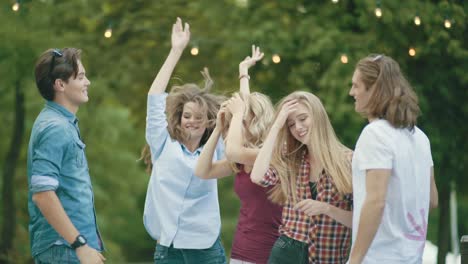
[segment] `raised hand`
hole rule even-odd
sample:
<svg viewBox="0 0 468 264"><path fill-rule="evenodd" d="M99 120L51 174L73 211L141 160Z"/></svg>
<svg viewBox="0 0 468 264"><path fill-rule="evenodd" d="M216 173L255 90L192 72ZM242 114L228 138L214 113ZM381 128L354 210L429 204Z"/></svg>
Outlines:
<svg viewBox="0 0 468 264"><path fill-rule="evenodd" d="M326 214L328 212L329 208L328 204L326 203L310 199L306 199L301 201L294 206L294 209L297 210L304 212L306 215L311 216L322 214Z"/></svg>
<svg viewBox="0 0 468 264"><path fill-rule="evenodd" d="M243 115L245 111L245 104L244 102L238 93L236 93L233 97L229 99L227 104L226 106L229 111L230 112L231 112L234 117L235 114L239 114Z"/></svg>
<svg viewBox="0 0 468 264"><path fill-rule="evenodd" d="M184 50L188 43L190 39L190 28L188 23L185 23L185 28L182 24L182 20L178 17L176 21L173 25L172 30L171 42L172 46L173 49L182 50L180 51Z"/></svg>
<svg viewBox="0 0 468 264"><path fill-rule="evenodd" d="M205 86L204 89L209 91L213 85L214 83L214 82L211 77L209 71L207 67L204 67L202 72L201 70L200 72L204 78L205 82Z"/></svg>
<svg viewBox="0 0 468 264"><path fill-rule="evenodd" d="M239 65L239 70L240 74L246 74L249 68L256 64L256 62L261 60L264 56L264 53L260 51L260 49L258 46L252 45L252 54L251 56L247 56Z"/></svg>
<svg viewBox="0 0 468 264"><path fill-rule="evenodd" d="M226 113L227 115L228 111L227 107L228 101L224 101L221 105L219 110L217 114L216 123L216 127L217 127L222 130L224 128L226 117Z"/></svg>
<svg viewBox="0 0 468 264"><path fill-rule="evenodd" d="M287 101L282 107L274 122L274 126L275 126L278 128L280 128L285 124L288 117L291 113L297 110L298 102L295 98L294 100Z"/></svg>

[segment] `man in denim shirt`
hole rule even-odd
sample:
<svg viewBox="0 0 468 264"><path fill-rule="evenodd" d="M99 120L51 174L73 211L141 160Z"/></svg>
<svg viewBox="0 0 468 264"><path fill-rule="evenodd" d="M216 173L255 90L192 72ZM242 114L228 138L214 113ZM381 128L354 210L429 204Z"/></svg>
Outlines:
<svg viewBox="0 0 468 264"><path fill-rule="evenodd" d="M103 263L105 259L101 254L103 246L97 226L94 205L94 199L85 152L85 145L81 139L78 124L78 120L75 115L80 105L88 101L88 87L90 83L85 74L85 70L80 60L81 50L73 48L66 48L62 50L55 49L46 51L41 55L36 64L35 71L36 83L40 93L47 101L45 106L37 118L33 126L28 151L28 166L27 170L29 187L28 206L30 217L29 229L32 255L36 263Z"/></svg>

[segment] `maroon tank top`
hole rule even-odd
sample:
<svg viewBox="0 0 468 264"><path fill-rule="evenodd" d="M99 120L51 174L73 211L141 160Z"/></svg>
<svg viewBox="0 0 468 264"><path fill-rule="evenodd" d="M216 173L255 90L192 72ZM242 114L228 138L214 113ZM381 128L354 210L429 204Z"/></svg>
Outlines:
<svg viewBox="0 0 468 264"><path fill-rule="evenodd" d="M272 247L279 235L278 230L281 223L282 215L282 207L271 202L268 198L268 192L271 188L265 188L255 184L250 179L250 173L246 173L241 165L241 171L235 176L234 189L240 200L240 209L239 218L234 237L231 254L231 258L255 263L259 264L266 263L270 254Z"/></svg>

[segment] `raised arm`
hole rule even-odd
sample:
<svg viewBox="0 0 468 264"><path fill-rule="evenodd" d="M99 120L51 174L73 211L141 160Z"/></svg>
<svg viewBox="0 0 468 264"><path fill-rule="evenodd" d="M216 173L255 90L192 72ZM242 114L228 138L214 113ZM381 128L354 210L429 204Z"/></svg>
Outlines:
<svg viewBox="0 0 468 264"><path fill-rule="evenodd" d="M159 94L164 93L168 84L170 78L174 69L190 39L190 33L189 24L185 22L185 27L183 27L181 18L177 18L175 25L173 23L171 41L172 47L169 54L164 63L153 82L149 91L149 94Z"/></svg>
<svg viewBox="0 0 468 264"><path fill-rule="evenodd" d="M243 131L243 121L246 107L245 106L245 102L240 98L239 94L236 93L232 98L228 100L227 105L228 110L232 113L232 118L230 123L229 130L226 140L226 156L228 160L238 163L246 165L253 165L257 156L259 149L255 148L249 148L244 146L245 138Z"/></svg>
<svg viewBox="0 0 468 264"><path fill-rule="evenodd" d="M226 102L222 104L220 109L217 115L216 124L215 128L207 142L203 148L197 163L194 174L198 177L203 179L207 179L220 178L228 176L232 174L232 170L228 161L225 159L219 161L213 162L213 156L216 149L217 144L221 137L221 133L224 116L226 111Z"/></svg>
<svg viewBox="0 0 468 264"><path fill-rule="evenodd" d="M264 53L261 52L259 47L252 45L252 56L247 56L239 65L240 92L242 97L245 98L247 97L245 96L250 94L249 81L250 77L248 73L248 69L254 65L264 57Z"/></svg>
<svg viewBox="0 0 468 264"><path fill-rule="evenodd" d="M259 184L262 180L270 165L271 160L273 151L275 146L277 137L279 132L284 125L290 113L294 112L297 108L298 104L297 100L292 100L285 103L276 118L264 143L257 156L250 176L253 183Z"/></svg>

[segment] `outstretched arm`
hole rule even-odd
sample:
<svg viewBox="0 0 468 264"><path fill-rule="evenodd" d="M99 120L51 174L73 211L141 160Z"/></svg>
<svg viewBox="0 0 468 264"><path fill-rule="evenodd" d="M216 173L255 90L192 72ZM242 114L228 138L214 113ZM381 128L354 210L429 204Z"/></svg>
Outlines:
<svg viewBox="0 0 468 264"><path fill-rule="evenodd" d="M177 18L176 22L172 28L172 34L171 39L172 47L169 54L164 63L153 82L149 91L149 94L160 94L165 92L167 86L172 73L184 50L190 39L190 33L189 24L185 22L185 27L183 27L181 18Z"/></svg>
<svg viewBox="0 0 468 264"><path fill-rule="evenodd" d="M251 181L257 184L260 184L263 178L269 167L278 134L281 129L284 125L290 113L296 111L298 104L297 100L292 100L285 103L279 113L271 128L269 133L263 145L258 154L251 172Z"/></svg>
<svg viewBox="0 0 468 264"><path fill-rule="evenodd" d="M250 95L249 80L250 77L248 73L248 69L254 65L263 58L264 54L260 50L259 46L252 45L252 56L247 56L239 65L240 92L242 97L246 99L246 95Z"/></svg>

